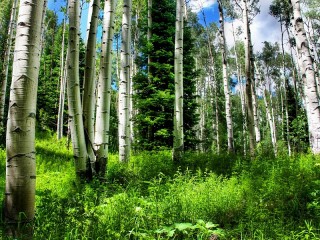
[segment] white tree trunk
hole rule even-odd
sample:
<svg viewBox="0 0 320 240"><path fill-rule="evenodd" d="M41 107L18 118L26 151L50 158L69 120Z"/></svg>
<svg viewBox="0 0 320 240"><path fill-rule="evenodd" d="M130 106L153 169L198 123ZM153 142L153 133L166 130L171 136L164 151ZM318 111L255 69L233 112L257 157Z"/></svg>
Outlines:
<svg viewBox="0 0 320 240"><path fill-rule="evenodd" d="M95 131L95 139L94 143L96 151L96 171L102 176L104 177L108 158L108 154L110 119L111 92L112 58L112 52L114 33L114 24L116 0L110 0L105 2L104 11L103 28L102 45L102 49L100 61L100 69L98 85L97 92L97 105Z"/></svg>
<svg viewBox="0 0 320 240"><path fill-rule="evenodd" d="M307 28L306 32L307 40L309 44L311 57L313 60L313 66L315 74L315 78L316 82L318 96L320 93L320 87L319 74L318 63L320 62L317 62L318 58L317 51L317 46L315 42L313 41L314 37L312 37L312 35L313 29L312 24L308 18L309 21L307 22L310 24L305 24L306 28Z"/></svg>
<svg viewBox="0 0 320 240"><path fill-rule="evenodd" d="M232 31L234 43L235 60L236 64L237 76L237 81L239 86L239 90L241 102L241 108L243 119L242 127L243 139L243 150L245 156L247 152L247 119L245 106L245 97L243 83L241 71L241 69L238 58L238 54L236 48L236 40L235 36L234 25L232 21Z"/></svg>
<svg viewBox="0 0 320 240"><path fill-rule="evenodd" d="M131 60L132 69L131 74L130 95L130 145L133 145L135 141L134 120L137 113L137 109L135 109L133 102L133 100L135 93L133 78L137 73L138 65L137 67L136 59L138 58L139 52L139 43L140 31L139 27L140 19L140 12L143 10L139 8L137 10L136 8L135 25L135 30L133 34L134 35L133 46L133 52Z"/></svg>
<svg viewBox="0 0 320 240"><path fill-rule="evenodd" d="M252 96L252 102L254 117L254 121L255 137L256 143L259 143L261 141L261 137L259 123L258 109L258 105L256 93L255 81L251 83L252 90L251 88ZM254 69L254 61L256 60L252 60L251 63L251 68ZM252 70L252 74L251 74L253 81L254 79L254 70ZM251 57L253 54L252 52ZM252 51L252 46L251 49Z"/></svg>
<svg viewBox="0 0 320 240"><path fill-rule="evenodd" d="M18 0L13 0L10 19L6 49L5 48L3 67L1 75L1 80L0 107L0 127L3 127L4 122L4 118L5 112L4 113L5 106L6 92L7 94L6 88L7 90L7 84L9 76L9 65L11 57L11 51L14 34L15 25L16 19L16 12L17 8Z"/></svg>
<svg viewBox="0 0 320 240"><path fill-rule="evenodd" d="M120 71L119 94L119 156L119 162L128 162L130 155L130 123L129 119L130 113L129 114L130 105L129 93L130 85L130 57L131 53L130 49L131 39L131 14L132 0L124 0L123 3L122 28L121 39L121 67Z"/></svg>
<svg viewBox="0 0 320 240"><path fill-rule="evenodd" d="M284 34L282 24L282 19L280 19L281 36L281 40L282 58L282 80L283 78L282 87L284 95L284 102L285 112L286 130L286 138L288 150L288 155L291 156L291 151L290 136L289 121L288 102L288 97L287 90L289 86L288 81L289 81L286 75L285 63L285 59L284 40Z"/></svg>
<svg viewBox="0 0 320 240"><path fill-rule="evenodd" d="M246 108L247 114L247 119L249 134L249 139L250 155L254 155L256 139L255 132L255 123L254 119L253 102L253 98L252 94L253 88L252 77L253 79L251 68L252 67L251 60L251 53L250 49L251 45L250 40L250 28L248 16L247 0L242 0L243 12L244 33L245 35L245 64L246 86L246 96L247 110Z"/></svg>
<svg viewBox="0 0 320 240"><path fill-rule="evenodd" d="M87 3L89 3L89 6L87 18L86 35L85 43L86 49L89 39L91 29L92 31L92 26L94 23L92 25L93 15L95 14L94 12L98 6L99 10L100 9L100 5L96 5L96 0L91 0L88 2L89 0L86 0ZM82 10L81 8L81 13L79 14L82 14ZM80 7L83 8L83 5ZM84 4L84 1L83 2Z"/></svg>
<svg viewBox="0 0 320 240"><path fill-rule="evenodd" d="M44 0L20 1L18 21L16 32L16 40L14 54L13 68L7 127L6 148L7 155L6 160L6 186L4 203L5 213L5 217L8 222L27 221L34 219L35 209L36 164L35 153L35 135L36 105L40 56L41 27L41 23L44 6Z"/></svg>
<svg viewBox="0 0 320 240"><path fill-rule="evenodd" d="M202 6L200 5L202 8L201 10L204 22L206 29L208 49L208 55L210 60L209 73L209 80L208 84L211 86L207 89L211 89L212 106L214 110L215 119L212 123L212 128L214 133L215 131L216 137L215 142L212 143L212 149L215 149L217 154L219 154L220 150L220 146L219 125L218 109L217 92L217 79L215 73L215 65L212 48L212 44L213 42L210 36L210 32L206 21L206 17Z"/></svg>
<svg viewBox="0 0 320 240"><path fill-rule="evenodd" d="M267 97L267 91L266 87L264 87L263 94L264 101L266 110L267 119L269 124L270 130L270 134L273 147L275 156L277 155L277 146L275 134L275 130L274 125L272 113L271 114L269 103Z"/></svg>
<svg viewBox="0 0 320 240"><path fill-rule="evenodd" d="M59 105L58 112L57 131L57 139L60 140L63 136L63 129L64 109L65 98L66 78L66 64L64 56L65 56L64 50L65 48L65 37L66 23L66 19L64 19L63 24L63 28L62 45L61 52L60 71L60 88Z"/></svg>
<svg viewBox="0 0 320 240"><path fill-rule="evenodd" d="M69 14L69 30L68 53L68 57L67 62L68 66L67 70L67 87L68 103L69 121L71 132L71 136L74 156L76 172L78 177L83 178L86 173L86 168L87 160L88 156L86 146L84 128L80 94L79 71L79 25L80 23L79 0L69 0L68 4Z"/></svg>
<svg viewBox="0 0 320 240"><path fill-rule="evenodd" d="M274 113L272 103L272 99L270 86L269 81L269 71L267 70L266 78L268 78L263 84L261 77L261 72L258 68L257 64L255 63L254 65L256 69L256 74L258 82L260 82L263 86L264 84L264 89L262 90L263 94L263 97L266 110L266 114L267 120L269 124L271 141L273 146L274 154L276 157L277 153L277 144L276 131L274 117ZM270 99L270 105L267 97L268 95ZM268 91L266 85L268 84L269 86Z"/></svg>
<svg viewBox="0 0 320 240"><path fill-rule="evenodd" d="M314 154L320 154L320 118L319 97L317 93L317 87L316 83L315 72L313 68L313 60L310 53L309 46L304 28L303 20L301 15L300 6L300 0L290 0L293 8L293 14L292 25L294 30L297 48L298 50L298 55L302 77L303 78L304 90L306 100L306 104L308 123L309 132L310 140L310 146Z"/></svg>
<svg viewBox="0 0 320 240"><path fill-rule="evenodd" d="M175 52L174 57L175 93L174 116L174 135L173 158L174 161L179 161L182 157L184 149L184 140L183 123L184 125L183 118L183 42L184 8L185 10L184 4L184 0L176 0L176 14L175 37Z"/></svg>
<svg viewBox="0 0 320 240"><path fill-rule="evenodd" d="M219 5L219 9L220 21L219 19L220 27L220 48L222 56L223 72L223 80L224 86L225 102L226 118L227 128L228 146L228 150L230 153L234 152L233 128L231 109L231 104L229 87L228 76L228 71L226 51L226 43L224 29L224 21L223 8L221 2L221 0L218 0Z"/></svg>
<svg viewBox="0 0 320 240"><path fill-rule="evenodd" d="M89 16L91 16L90 20L88 20L89 29L87 33L86 54L85 60L84 83L84 87L82 100L83 118L86 141L87 150L91 165L91 168L94 172L95 166L94 168L95 156L93 146L94 141L94 137L95 129L94 131L95 115L95 108L96 98L95 94L96 86L96 51L97 53L96 47L97 29L98 23L98 19L100 7L100 0L91 0L90 12L91 12Z"/></svg>

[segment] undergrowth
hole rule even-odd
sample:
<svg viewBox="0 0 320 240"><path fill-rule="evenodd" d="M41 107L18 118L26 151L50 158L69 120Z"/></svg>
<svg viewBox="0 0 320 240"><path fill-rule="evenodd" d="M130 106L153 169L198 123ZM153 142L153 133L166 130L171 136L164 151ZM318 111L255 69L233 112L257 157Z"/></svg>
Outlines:
<svg viewBox="0 0 320 240"><path fill-rule="evenodd" d="M35 239L211 239L291 239L320 239L320 160L318 156L308 155L298 155L291 157L281 154L276 158L260 153L253 161L236 156L192 153L187 153L180 164L173 164L170 151L154 152L144 152L132 157L129 164L118 164L117 155L110 155L108 163L108 168L105 181L92 180L92 182L80 185L76 183L71 149L68 150L66 140L58 141L51 134L40 134L37 138L37 183L36 200ZM4 188L4 170L0 170L0 187ZM0 155L4 160L5 152L1 149ZM5 168L3 161L1 169Z"/></svg>

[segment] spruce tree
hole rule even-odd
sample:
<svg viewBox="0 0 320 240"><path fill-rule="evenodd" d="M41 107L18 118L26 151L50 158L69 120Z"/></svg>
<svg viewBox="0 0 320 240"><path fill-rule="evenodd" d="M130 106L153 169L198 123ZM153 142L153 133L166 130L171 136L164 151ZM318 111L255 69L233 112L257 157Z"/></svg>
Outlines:
<svg viewBox="0 0 320 240"><path fill-rule="evenodd" d="M134 97L135 106L138 110L134 120L137 127L135 128L136 144L138 149L151 150L158 150L164 148L171 148L173 143L174 80L174 71L173 67L174 59L175 14L175 2L167 0L159 2L153 2L152 11L152 35L149 42L147 39L147 20L141 22L141 35L139 48L141 52L136 60L139 69L133 81L136 93ZM190 25L185 22L184 35L184 99L184 124L185 146L186 149L195 147L196 143L194 128L198 120L196 112L196 91L195 86L197 73L193 56L195 49L195 41L192 37ZM152 60L148 66L148 57Z"/></svg>

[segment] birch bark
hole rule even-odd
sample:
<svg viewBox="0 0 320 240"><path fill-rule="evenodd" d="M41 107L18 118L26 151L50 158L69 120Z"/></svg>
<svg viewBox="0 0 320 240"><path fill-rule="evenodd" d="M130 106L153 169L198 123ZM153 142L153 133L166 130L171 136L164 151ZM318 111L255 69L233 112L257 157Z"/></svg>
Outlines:
<svg viewBox="0 0 320 240"><path fill-rule="evenodd" d="M176 18L175 41L175 55L174 59L175 89L175 94L174 117L174 135L173 158L174 161L179 161L182 157L184 149L184 144L183 121L183 31L184 11L185 7L184 6L184 0L176 0Z"/></svg>
<svg viewBox="0 0 320 240"><path fill-rule="evenodd" d="M247 0L242 0L243 16L244 29L245 39L245 66L246 84L245 95L247 106L246 110L247 112L247 117L249 136L249 141L250 153L253 157L254 154L256 142L255 129L255 125L253 107L253 102L252 89L253 91L252 82L252 77L253 79L251 68L252 67L251 60L252 55L251 57L250 45L251 47L250 38L250 28L248 16Z"/></svg>
<svg viewBox="0 0 320 240"><path fill-rule="evenodd" d="M69 0L68 4L69 16L69 37L68 41L67 78L68 111L69 113L69 123L71 131L71 136L74 156L76 172L78 177L84 178L86 174L86 168L88 156L86 147L84 130L83 117L82 111L80 94L79 71L79 29L80 17L79 0Z"/></svg>
<svg viewBox="0 0 320 240"><path fill-rule="evenodd" d="M98 18L100 7L100 0L92 0L91 3L90 9L91 15L90 13L91 18L89 21L89 28L86 47L85 65L84 80L84 86L82 102L84 128L86 139L86 146L91 165L91 169L94 169L95 156L93 146L95 129L94 131L95 117L95 108L96 98L95 94L96 84L96 73L95 69L96 61L96 42L97 34Z"/></svg>
<svg viewBox="0 0 320 240"><path fill-rule="evenodd" d="M274 112L273 108L270 84L268 78L263 84L261 76L261 72L256 63L254 65L256 69L256 74L258 82L260 82L263 86L263 91L262 89L264 104L265 104L267 121L268 121L269 124L271 141L273 146L274 154L276 157L277 153L277 145L276 130L274 118ZM269 78L269 70L267 69L266 77ZM268 100L268 95L270 99L270 101L268 101ZM268 85L268 89L267 91L267 86L265 85Z"/></svg>
<svg viewBox="0 0 320 240"><path fill-rule="evenodd" d="M130 101L129 97L130 81L130 58L131 28L131 14L132 0L124 0L123 3L122 28L121 39L121 67L120 72L119 95L119 162L129 162L130 152L130 124L129 117Z"/></svg>
<svg viewBox="0 0 320 240"><path fill-rule="evenodd" d="M212 128L216 135L215 141L212 142L212 149L215 149L217 154L221 153L220 152L220 145L219 124L219 113L218 106L217 93L217 89L218 85L217 80L215 73L215 63L213 55L212 44L212 38L210 37L210 33L209 28L207 24L206 17L204 12L203 7L200 3L199 5L202 10L201 10L206 30L208 49L208 55L210 60L209 73L209 77L208 86L209 84L208 90L209 88L211 92L212 104L212 108L214 109L213 113L216 120L212 122Z"/></svg>
<svg viewBox="0 0 320 240"><path fill-rule="evenodd" d="M289 86L289 80L287 76L286 77L285 63L285 59L284 40L284 35L282 23L282 18L280 14L280 22L281 36L281 40L282 60L282 75L283 81L282 85L284 96L285 117L286 125L286 139L287 143L288 151L289 156L291 156L291 150L290 135L289 120L288 101L288 95L287 90Z"/></svg>
<svg viewBox="0 0 320 240"><path fill-rule="evenodd" d="M229 153L235 152L234 151L233 130L232 116L231 111L231 106L230 95L228 79L228 71L226 51L226 43L224 29L224 18L223 9L222 5L221 0L218 0L218 4L220 19L219 18L220 26L220 48L222 56L223 72L223 82L224 86L225 102L226 120L227 126L228 148Z"/></svg>
<svg viewBox="0 0 320 240"><path fill-rule="evenodd" d="M66 71L65 55L64 51L65 47L65 41L66 23L66 19L64 19L63 24L63 28L62 45L61 52L60 71L60 86L59 105L58 112L57 131L57 138L58 140L62 138L63 134L63 129L64 109L65 98L66 78Z"/></svg>
<svg viewBox="0 0 320 240"><path fill-rule="evenodd" d="M44 0L21 1L19 11L18 22L16 30L16 41L14 53L13 70L9 104L9 108L7 126L6 149L6 186L4 202L5 211L4 213L6 221L16 223L19 221L26 222L31 221L34 217L35 211L35 193L36 175L35 152L35 132L36 104L38 79L40 60L41 24L44 7Z"/></svg>
<svg viewBox="0 0 320 240"><path fill-rule="evenodd" d="M291 4L293 8L293 15L292 24L295 36L298 52L298 56L300 65L300 69L303 81L306 104L307 113L310 144L311 149L314 154L320 154L320 118L319 97L317 93L317 87L316 83L315 72L313 68L313 60L310 53L309 46L307 39L303 21L301 14L300 7L300 0L291 0Z"/></svg>
<svg viewBox="0 0 320 240"><path fill-rule="evenodd" d="M236 47L236 42L234 26L233 21L232 24L232 31L234 43L235 60L236 64L237 75L237 79L239 87L240 96L241 102L241 108L243 119L242 127L243 141L243 150L245 157L247 153L247 121L246 110L246 106L245 102L246 102L244 91L242 76L241 71L241 67L240 67L238 55Z"/></svg>
<svg viewBox="0 0 320 240"><path fill-rule="evenodd" d="M114 24L116 0L109 0L105 1L104 12L103 28L102 45L102 51L100 61L100 69L98 85L97 92L97 105L95 131L95 141L96 157L96 172L102 176L104 176L106 168L108 157L109 134L110 122L111 89L112 58L112 50L114 34Z"/></svg>

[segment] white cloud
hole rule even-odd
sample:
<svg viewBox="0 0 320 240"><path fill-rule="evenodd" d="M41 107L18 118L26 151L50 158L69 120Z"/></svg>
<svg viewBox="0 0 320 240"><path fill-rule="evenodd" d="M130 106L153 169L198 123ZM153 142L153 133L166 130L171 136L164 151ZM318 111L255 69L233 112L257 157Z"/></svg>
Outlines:
<svg viewBox="0 0 320 240"><path fill-rule="evenodd" d="M189 3L190 6L194 13L195 12L200 12L202 8L209 8L213 6L215 4L216 0L191 0Z"/></svg>
<svg viewBox="0 0 320 240"><path fill-rule="evenodd" d="M254 52L261 51L264 41L272 42L272 43L281 41L281 36L280 23L274 17L269 14L269 7L272 1L273 0L265 0L260 2L260 13L253 20L251 27L251 33L254 50ZM234 44L232 33L232 23L226 23L225 26L226 37L227 43L229 47L233 46ZM234 20L234 27L236 28L243 25L242 20ZM243 39L243 35L238 38Z"/></svg>

